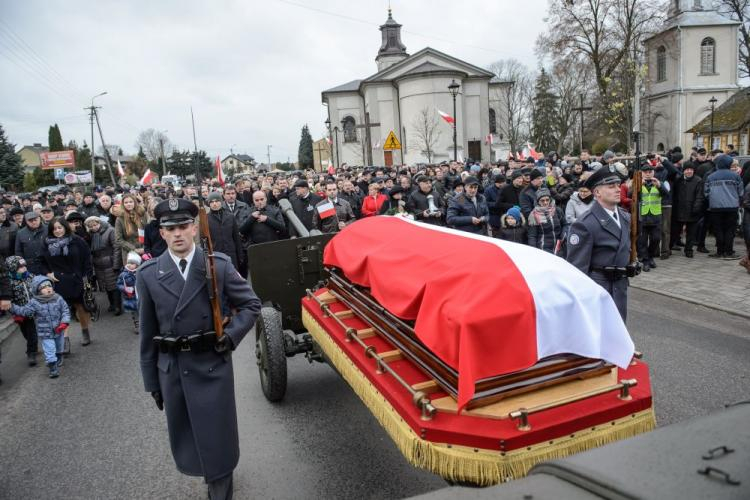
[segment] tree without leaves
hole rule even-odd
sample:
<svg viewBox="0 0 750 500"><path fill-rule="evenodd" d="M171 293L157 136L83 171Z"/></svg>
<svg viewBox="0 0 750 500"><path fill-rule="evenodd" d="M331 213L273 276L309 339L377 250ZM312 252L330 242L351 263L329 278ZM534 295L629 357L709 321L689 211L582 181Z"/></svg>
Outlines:
<svg viewBox="0 0 750 500"><path fill-rule="evenodd" d="M412 121L412 132L411 136L414 141L414 145L418 148L423 156L427 158L427 163L432 163L436 148L442 133L438 119L434 110L428 107L423 107Z"/></svg>
<svg viewBox="0 0 750 500"><path fill-rule="evenodd" d="M23 186L24 178L24 168L21 157L15 151L15 144L10 143L6 136L2 125L0 125L0 185L5 188L15 190Z"/></svg>
<svg viewBox="0 0 750 500"><path fill-rule="evenodd" d="M159 164L162 156L162 145L163 149L164 158L170 157L174 149L174 146L165 134L152 128L148 128L140 133L135 143L136 147L143 151L147 160L153 165Z"/></svg>
<svg viewBox="0 0 750 500"><path fill-rule="evenodd" d="M741 23L739 27L739 78L750 77L750 0L716 0L714 3L719 12Z"/></svg>
<svg viewBox="0 0 750 500"><path fill-rule="evenodd" d="M508 141L513 152L518 151L521 146L529 137L532 103L534 77L530 70L522 63L515 59L503 59L492 63L488 69L495 74L498 80L514 83L507 89L491 89L491 92L497 92L501 94L492 96L493 100L497 99L502 102L502 106L507 110L507 121L498 118L496 123L497 129Z"/></svg>
<svg viewBox="0 0 750 500"><path fill-rule="evenodd" d="M552 88L557 97L557 111L553 122L557 144L554 150L561 154L573 150L579 141L575 138L576 125L581 116L572 110L581 104L580 95L584 96L584 103L589 102L590 89L587 83L590 79L590 73L587 66L582 64L576 64L570 60L556 65L552 72ZM579 71L570 71L570 67L578 67Z"/></svg>
<svg viewBox="0 0 750 500"><path fill-rule="evenodd" d="M313 142L307 125L303 125L301 132L301 136L298 151L298 161L300 169L312 168L314 167L313 152Z"/></svg>

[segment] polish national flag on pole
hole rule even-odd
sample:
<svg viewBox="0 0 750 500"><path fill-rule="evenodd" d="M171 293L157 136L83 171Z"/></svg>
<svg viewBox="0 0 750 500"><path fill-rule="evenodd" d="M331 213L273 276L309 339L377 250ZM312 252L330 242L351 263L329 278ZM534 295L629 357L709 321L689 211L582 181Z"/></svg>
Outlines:
<svg viewBox="0 0 750 500"><path fill-rule="evenodd" d="M539 156L535 149L531 146L529 142L527 142L525 147L524 148L523 153L524 157L531 157L535 159L539 159Z"/></svg>
<svg viewBox="0 0 750 500"><path fill-rule="evenodd" d="M493 141L493 134L489 133L485 138L485 143L488 145L492 145Z"/></svg>
<svg viewBox="0 0 750 500"><path fill-rule="evenodd" d="M624 369L628 367L634 353L634 344L611 296L579 269L561 258L529 246L393 217L373 217L360 220L335 236L324 249L324 265L337 267L355 284L369 288L372 295L382 306L400 318L413 321L416 335L430 350L458 372L458 407L463 408L474 396L477 381L529 368L543 358L558 354L569 353L610 362ZM382 269L399 269L399 273L384 273ZM423 252L424 247L439 251Z"/></svg>
<svg viewBox="0 0 750 500"><path fill-rule="evenodd" d="M117 175L120 177L124 177L125 173L123 168L119 159L117 161Z"/></svg>
<svg viewBox="0 0 750 500"><path fill-rule="evenodd" d="M320 219L325 219L336 215L335 207L334 206L330 199L326 199L323 203L317 206L317 208Z"/></svg>
<svg viewBox="0 0 750 500"><path fill-rule="evenodd" d="M139 181L139 184L144 185L149 184L154 180L155 176L151 170L147 169L142 177Z"/></svg>
<svg viewBox="0 0 750 500"><path fill-rule="evenodd" d="M215 162L217 179L221 186L225 186L225 181L222 167L221 163L220 158L218 155Z"/></svg>
<svg viewBox="0 0 750 500"><path fill-rule="evenodd" d="M437 110L439 114L447 123L451 124L455 124L455 119L451 116L449 114L445 113L438 109L439 110Z"/></svg>

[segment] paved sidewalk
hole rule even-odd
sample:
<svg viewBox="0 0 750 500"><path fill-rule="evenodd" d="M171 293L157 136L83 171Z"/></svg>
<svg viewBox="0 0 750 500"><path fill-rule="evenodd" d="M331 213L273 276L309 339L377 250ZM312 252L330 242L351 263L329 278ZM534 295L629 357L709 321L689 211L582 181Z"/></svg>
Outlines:
<svg viewBox="0 0 750 500"><path fill-rule="evenodd" d="M742 316L750 319L750 276L744 268L738 265L739 260L727 260L710 258L705 254L695 252L692 259L686 258L681 250L674 250L671 257L666 260L656 259L657 268L631 279L631 286ZM744 241L738 238L735 242L735 251L740 255L745 248ZM714 253L713 238L709 237L707 242L709 250Z"/></svg>

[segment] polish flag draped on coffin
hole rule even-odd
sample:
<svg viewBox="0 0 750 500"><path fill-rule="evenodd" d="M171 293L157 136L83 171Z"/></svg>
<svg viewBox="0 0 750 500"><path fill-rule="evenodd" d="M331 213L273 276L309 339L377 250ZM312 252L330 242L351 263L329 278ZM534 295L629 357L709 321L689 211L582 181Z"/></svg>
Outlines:
<svg viewBox="0 0 750 500"><path fill-rule="evenodd" d="M459 373L458 405L461 409L473 397L475 384L479 380L528 368L544 357L564 353L605 360L623 368L628 367L634 352L634 345L613 301L607 292L582 272L559 257L528 246L419 223L396 217L374 217L361 220L345 228L327 244L324 254L324 265L338 267L353 283L369 288L372 295L385 308L402 319L415 321L414 329L421 342Z"/></svg>

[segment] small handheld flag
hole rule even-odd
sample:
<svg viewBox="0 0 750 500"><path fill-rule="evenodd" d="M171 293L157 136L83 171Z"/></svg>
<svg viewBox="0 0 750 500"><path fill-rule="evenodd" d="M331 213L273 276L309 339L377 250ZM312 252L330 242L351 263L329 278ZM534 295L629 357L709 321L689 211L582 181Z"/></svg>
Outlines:
<svg viewBox="0 0 750 500"><path fill-rule="evenodd" d="M335 207L331 201L327 199L324 202L317 206L318 214L321 219L326 219L332 216L336 215Z"/></svg>

